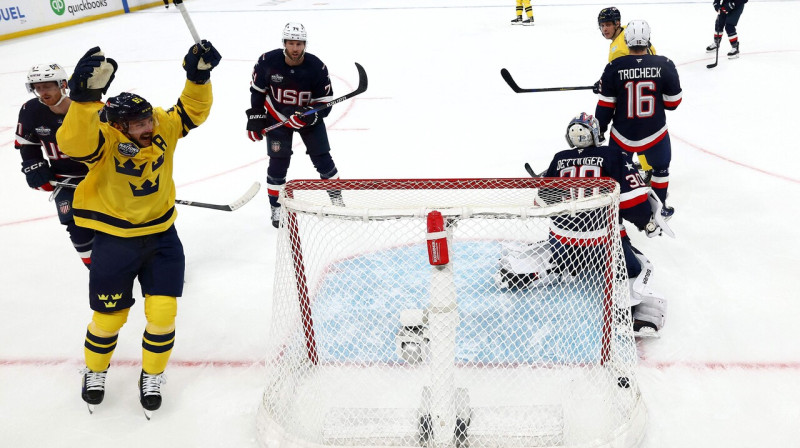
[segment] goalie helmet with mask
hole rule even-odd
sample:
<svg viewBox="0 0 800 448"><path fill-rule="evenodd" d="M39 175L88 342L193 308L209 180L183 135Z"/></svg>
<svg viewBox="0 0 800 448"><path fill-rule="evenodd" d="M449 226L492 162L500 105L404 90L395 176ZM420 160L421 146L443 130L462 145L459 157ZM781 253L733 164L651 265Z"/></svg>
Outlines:
<svg viewBox="0 0 800 448"><path fill-rule="evenodd" d="M50 64L42 64L34 65L28 72L25 85L29 93L36 93L35 88L35 84L49 82L56 82L61 91L61 97L56 105L60 104L67 95L66 90L68 77L66 71L58 64L52 63Z"/></svg>
<svg viewBox="0 0 800 448"><path fill-rule="evenodd" d="M127 132L129 121L138 120L149 117L153 115L153 107L149 102L140 96L129 92L123 92L117 96L108 98L103 109L103 118L108 122L112 124L116 124L125 132Z"/></svg>
<svg viewBox="0 0 800 448"><path fill-rule="evenodd" d="M598 120L593 116L583 112L571 120L567 128L565 137L568 143L571 148L585 148L591 146L600 146L600 136Z"/></svg>
<svg viewBox="0 0 800 448"><path fill-rule="evenodd" d="M650 37L651 31L648 23L643 20L631 20L625 28L625 36L626 44L629 48L634 47L648 47L650 42Z"/></svg>

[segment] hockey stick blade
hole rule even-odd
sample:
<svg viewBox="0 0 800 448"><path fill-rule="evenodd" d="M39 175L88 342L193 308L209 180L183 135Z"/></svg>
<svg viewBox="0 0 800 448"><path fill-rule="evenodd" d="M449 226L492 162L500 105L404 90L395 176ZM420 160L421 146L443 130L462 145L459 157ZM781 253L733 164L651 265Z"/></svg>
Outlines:
<svg viewBox="0 0 800 448"><path fill-rule="evenodd" d="M594 88L594 86L585 86L563 87L541 88L534 88L524 89L519 87L512 77L510 73L507 69L503 68L501 71L501 75L512 90L517 93L534 93L541 92L560 91L583 90L590 90Z"/></svg>
<svg viewBox="0 0 800 448"><path fill-rule="evenodd" d="M333 106L334 105L349 99L366 91L368 86L368 80L367 75L363 67L359 63L355 62L359 78L359 82L357 88L351 92L325 103L322 103L303 113L302 116L310 115ZM266 128L262 131L262 135L268 132L284 125L291 120L287 119Z"/></svg>
<svg viewBox="0 0 800 448"><path fill-rule="evenodd" d="M240 198L228 204L214 204L178 199L174 200L176 204L205 208L224 211L233 211L239 209L251 200L258 192L261 186L259 182L255 182ZM55 186L63 188L75 188L78 186L64 182L50 182Z"/></svg>
<svg viewBox="0 0 800 448"><path fill-rule="evenodd" d="M546 172L547 171L543 171L543 172L538 174L534 172L532 168L529 163L525 162L524 167L525 169L531 177L536 178L543 177Z"/></svg>
<svg viewBox="0 0 800 448"><path fill-rule="evenodd" d="M719 49L720 45L717 45L717 47L715 53L715 59L714 63L706 65L708 66L705 66L709 69L716 67L718 64Z"/></svg>
<svg viewBox="0 0 800 448"><path fill-rule="evenodd" d="M233 211L239 209L251 200L258 192L261 186L259 182L255 182L241 197L231 203L222 205L218 204L212 204L200 202L175 199L175 203L179 204L225 211Z"/></svg>

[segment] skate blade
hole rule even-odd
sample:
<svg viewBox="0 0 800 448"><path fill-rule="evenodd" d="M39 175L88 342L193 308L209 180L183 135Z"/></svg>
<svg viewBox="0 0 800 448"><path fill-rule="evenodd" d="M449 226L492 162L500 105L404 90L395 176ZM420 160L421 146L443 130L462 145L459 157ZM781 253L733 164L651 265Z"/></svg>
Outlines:
<svg viewBox="0 0 800 448"><path fill-rule="evenodd" d="M87 407L90 414L90 415L93 414L93 413L95 409L95 405L94 405L87 403Z"/></svg>
<svg viewBox="0 0 800 448"><path fill-rule="evenodd" d="M150 421L153 414L153 411L147 410L148 409L143 409L144 414L147 420Z"/></svg>

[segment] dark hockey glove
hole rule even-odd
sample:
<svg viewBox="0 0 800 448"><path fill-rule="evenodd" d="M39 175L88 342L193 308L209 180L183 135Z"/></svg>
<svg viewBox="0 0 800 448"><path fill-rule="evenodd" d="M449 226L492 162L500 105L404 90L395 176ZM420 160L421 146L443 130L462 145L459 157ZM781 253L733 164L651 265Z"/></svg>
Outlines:
<svg viewBox="0 0 800 448"><path fill-rule="evenodd" d="M117 62L110 58L105 58L99 47L93 47L79 60L71 77L68 82L68 86L70 90L69 95L72 100L82 102L100 101L103 94L105 94L115 76L118 67Z"/></svg>
<svg viewBox="0 0 800 448"><path fill-rule="evenodd" d="M200 44L193 45L189 50L183 61L183 67L187 73L188 80L198 84L205 84L210 78L210 71L219 64L222 57L209 41L203 39Z"/></svg>
<svg viewBox="0 0 800 448"><path fill-rule="evenodd" d="M595 83L594 84L592 90L594 94L599 94L601 90L601 81L599 80Z"/></svg>
<svg viewBox="0 0 800 448"><path fill-rule="evenodd" d="M715 11L719 12L721 7L721 0L714 0L713 4Z"/></svg>
<svg viewBox="0 0 800 448"><path fill-rule="evenodd" d="M736 7L736 3L733 1L727 0L729 1L723 1L720 10L723 13L727 14L734 10Z"/></svg>
<svg viewBox="0 0 800 448"><path fill-rule="evenodd" d="M266 113L263 109L255 108L251 108L246 111L248 121L246 126L248 137L252 141L259 141L263 139L263 131L267 126L267 117Z"/></svg>
<svg viewBox="0 0 800 448"><path fill-rule="evenodd" d="M49 181L56 179L48 163L43 160L26 160L22 162L22 172L25 174L27 183L31 188L42 191L53 191L53 186Z"/></svg>
<svg viewBox="0 0 800 448"><path fill-rule="evenodd" d="M318 118L318 113L314 112L309 114L305 114L309 111L313 109L313 106L308 106L300 107L296 108L294 113L289 117L289 121L288 125L295 129L299 129L303 127L313 125L317 122Z"/></svg>

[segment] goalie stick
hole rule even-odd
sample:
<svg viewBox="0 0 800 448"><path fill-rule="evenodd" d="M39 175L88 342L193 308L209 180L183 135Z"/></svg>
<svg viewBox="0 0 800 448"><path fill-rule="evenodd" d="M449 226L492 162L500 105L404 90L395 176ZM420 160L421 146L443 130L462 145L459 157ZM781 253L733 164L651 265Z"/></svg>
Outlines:
<svg viewBox="0 0 800 448"><path fill-rule="evenodd" d="M175 201L176 204L186 205L191 206L211 209L225 211L233 211L239 209L252 199L258 192L261 186L259 182L255 182L243 195L234 201L228 204L213 204L201 202L177 199ZM75 188L78 186L65 182L50 182L57 188ZM58 190L56 190L51 197L52 198Z"/></svg>
<svg viewBox="0 0 800 448"><path fill-rule="evenodd" d="M359 81L357 88L355 90L340 97L325 103L322 103L302 113L301 116L306 116L331 107L334 105L344 101L360 94L367 90L368 84L368 79L365 70L359 63L355 62L358 71ZM272 130L280 127L291 121L287 119L266 128L262 132L263 135Z"/></svg>
<svg viewBox="0 0 800 448"><path fill-rule="evenodd" d="M544 171L540 173L535 173L529 163L525 162L524 167L525 169L531 177L536 178L543 177L546 172L547 171Z"/></svg>
<svg viewBox="0 0 800 448"><path fill-rule="evenodd" d="M590 90L594 88L593 86L558 87L546 88L534 88L524 89L519 87L510 74L507 69L503 68L501 71L501 75L514 92L519 93L531 93L555 91L584 90Z"/></svg>

